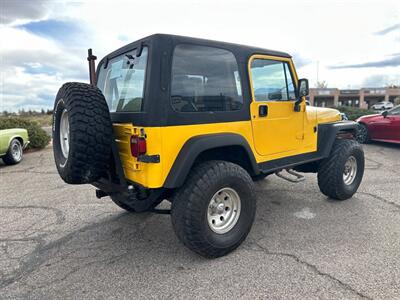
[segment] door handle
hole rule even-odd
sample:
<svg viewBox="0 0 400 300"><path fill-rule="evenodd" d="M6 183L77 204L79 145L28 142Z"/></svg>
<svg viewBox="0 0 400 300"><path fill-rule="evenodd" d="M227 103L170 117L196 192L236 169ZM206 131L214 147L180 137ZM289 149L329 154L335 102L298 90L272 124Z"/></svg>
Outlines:
<svg viewBox="0 0 400 300"><path fill-rule="evenodd" d="M268 106L266 105L260 105L258 111L259 109L259 117L266 117L268 114Z"/></svg>

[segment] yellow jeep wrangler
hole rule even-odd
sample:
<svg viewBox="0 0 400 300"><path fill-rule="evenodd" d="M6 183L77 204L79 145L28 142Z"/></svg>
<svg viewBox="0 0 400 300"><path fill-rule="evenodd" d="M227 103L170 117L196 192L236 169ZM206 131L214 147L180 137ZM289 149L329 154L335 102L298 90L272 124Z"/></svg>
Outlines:
<svg viewBox="0 0 400 300"><path fill-rule="evenodd" d="M304 99L308 94L308 80L298 78L291 56L286 53L228 43L162 34L156 34L126 45L103 58L94 71L94 57L89 49L89 63L91 84L77 83L66 83L60 89L55 100L53 127L54 157L59 174L65 182L72 184L91 184L96 187L96 197L108 196L120 207L131 212L146 212L171 213L173 227L179 239L192 250L205 257L217 257L227 254L239 246L249 233L256 212L256 198L253 181L275 173L282 178L295 182L305 179L301 172L317 173L318 184L322 193L334 200L348 200L357 190L363 177L364 165L364 152L355 139L356 123L343 120L337 110L307 106ZM171 210L160 210L155 207L163 200L171 201Z"/></svg>

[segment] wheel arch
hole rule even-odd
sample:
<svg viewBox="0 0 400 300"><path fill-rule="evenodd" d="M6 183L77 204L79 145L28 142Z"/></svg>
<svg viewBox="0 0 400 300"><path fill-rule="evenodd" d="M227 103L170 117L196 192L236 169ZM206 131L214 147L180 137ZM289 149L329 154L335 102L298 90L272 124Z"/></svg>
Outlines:
<svg viewBox="0 0 400 300"><path fill-rule="evenodd" d="M8 143L8 149L11 145L11 142L15 139L16 139L20 142L22 147L24 146L24 141L22 136L18 135L14 135L10 137Z"/></svg>
<svg viewBox="0 0 400 300"><path fill-rule="evenodd" d="M226 160L237 164L241 166L252 175L256 175L260 172L258 166L252 151L248 143L244 137L238 134L230 133L221 133L219 134L210 134L193 137L186 142L180 151L163 185L166 188L175 188L181 186L185 180L193 166L199 162L210 160Z"/></svg>
<svg viewBox="0 0 400 300"><path fill-rule="evenodd" d="M339 138L348 139L355 139L358 125L357 122L351 121L344 121L340 122L321 124L318 127L318 151L323 158L328 157L330 153L334 143L335 139Z"/></svg>
<svg viewBox="0 0 400 300"><path fill-rule="evenodd" d="M357 122L357 125L364 125L368 130L369 123L368 123L364 121L361 120Z"/></svg>

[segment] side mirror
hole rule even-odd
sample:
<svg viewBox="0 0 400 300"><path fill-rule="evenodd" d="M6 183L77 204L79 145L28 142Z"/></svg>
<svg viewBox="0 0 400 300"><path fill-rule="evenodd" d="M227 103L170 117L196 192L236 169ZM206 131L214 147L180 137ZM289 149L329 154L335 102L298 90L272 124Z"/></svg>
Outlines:
<svg viewBox="0 0 400 300"><path fill-rule="evenodd" d="M384 110L386 111L384 111L381 113L384 118L386 118L388 114L388 111Z"/></svg>
<svg viewBox="0 0 400 300"><path fill-rule="evenodd" d="M309 95L309 86L308 79L303 79L305 78L298 80L298 96L300 97L304 97Z"/></svg>
<svg viewBox="0 0 400 300"><path fill-rule="evenodd" d="M294 110L297 112L301 111L300 110L300 105L302 101L303 97L308 96L309 94L309 86L308 79L299 79L298 82L298 87L297 94L298 98L296 102L295 101Z"/></svg>

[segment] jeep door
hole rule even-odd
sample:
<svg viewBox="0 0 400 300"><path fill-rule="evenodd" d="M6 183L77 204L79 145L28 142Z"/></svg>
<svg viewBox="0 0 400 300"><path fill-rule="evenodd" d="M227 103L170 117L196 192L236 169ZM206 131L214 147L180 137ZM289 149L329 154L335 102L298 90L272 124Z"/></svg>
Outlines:
<svg viewBox="0 0 400 300"><path fill-rule="evenodd" d="M296 93L297 77L291 59L287 58L262 55L253 55L249 61L249 74L252 98L251 107L250 106L254 142L257 153L263 156L269 156L273 159L295 154L302 146L304 135L304 105L302 104L299 112L294 111L294 104L296 100Z"/></svg>

